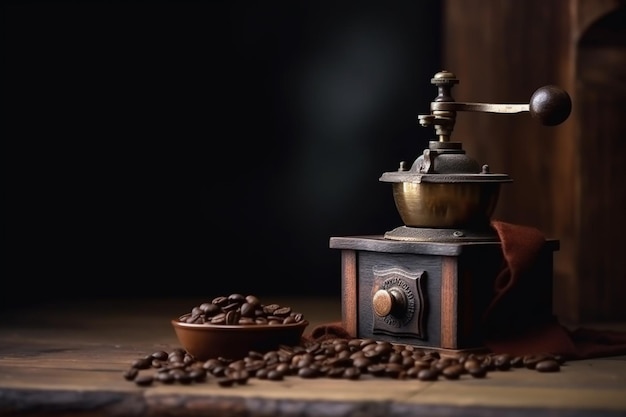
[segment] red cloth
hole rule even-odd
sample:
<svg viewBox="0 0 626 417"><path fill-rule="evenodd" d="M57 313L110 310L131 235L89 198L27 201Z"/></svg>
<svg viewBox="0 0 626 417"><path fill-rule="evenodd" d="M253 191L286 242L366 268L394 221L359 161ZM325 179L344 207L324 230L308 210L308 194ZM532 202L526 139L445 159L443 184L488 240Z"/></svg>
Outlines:
<svg viewBox="0 0 626 417"><path fill-rule="evenodd" d="M535 228L493 220L492 225L498 234L501 242L505 264L494 282L494 297L485 313L484 322L486 333L485 346L493 352L509 352L513 354L538 353L545 352L562 355L570 359L582 359L626 354L626 332L620 332L582 328L572 331L563 326L555 315L542 315L534 317L527 313L542 295L534 291L535 286L533 281L538 275L534 274L533 268L535 259L545 242L545 236Z"/></svg>
<svg viewBox="0 0 626 417"><path fill-rule="evenodd" d="M518 355L541 353L548 353L560 355L570 360L621 355L626 355L626 332L580 328L572 331L563 326L553 314L531 314L533 305L544 302L545 294L536 291L535 279L544 279L546 275L534 274L535 259L546 241L545 236L535 228L493 220L492 225L498 234L501 242L505 263L494 281L493 298L483 317L483 323L485 336L484 343L486 348L495 353L507 353ZM347 331L342 327L341 322L322 324L312 329L308 339L319 340L335 337L349 338Z"/></svg>

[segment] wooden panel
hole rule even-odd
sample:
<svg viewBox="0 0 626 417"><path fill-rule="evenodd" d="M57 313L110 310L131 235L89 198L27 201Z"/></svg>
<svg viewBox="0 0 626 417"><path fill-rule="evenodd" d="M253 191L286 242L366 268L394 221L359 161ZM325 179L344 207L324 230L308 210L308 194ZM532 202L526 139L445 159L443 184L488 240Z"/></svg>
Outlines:
<svg viewBox="0 0 626 417"><path fill-rule="evenodd" d="M357 293L358 295L357 258L356 251L352 250L342 250L342 321L344 329L353 337L356 337L358 326L358 302Z"/></svg>
<svg viewBox="0 0 626 417"><path fill-rule="evenodd" d="M459 273L458 268L458 257L442 257L441 285L441 347L448 349L456 349L458 346L457 334L458 306L458 289L457 282Z"/></svg>
<svg viewBox="0 0 626 417"><path fill-rule="evenodd" d="M615 195L616 183L624 177L623 164L610 159L623 155L623 145L612 139L595 150L588 149L603 136L623 137L622 121L624 97L623 88L611 83L612 77L607 74L602 76L613 90L613 98L604 97L603 110L612 106L613 111L588 112L588 104L600 104L590 91L581 96L578 87L582 69L595 62L583 51L576 66L579 39L597 19L620 6L620 1L567 0L555 1L533 0L488 0L477 2L446 0L443 9L444 31L444 67L457 75L462 82L452 90L456 100L500 103L527 102L538 86L556 84L568 91L573 99L573 113L564 124L554 127L541 126L527 114L509 115L459 113L452 139L461 141L469 155L490 166L493 172L505 172L513 178L513 183L504 186L494 215L497 219L536 227L545 232L546 237L560 239L561 245L554 263L555 287L554 311L564 320L574 323L602 319L623 319L626 315L626 305L621 300L625 278L624 269L614 265L623 253L623 239L618 236L626 227L626 218L612 213L624 212L623 193ZM592 226L599 218L593 210L596 205L609 210L601 228ZM587 297L590 286L595 286L599 297ZM607 66L617 69L623 67L623 61L619 60ZM595 233L583 232L583 226ZM607 232L601 238L597 232Z"/></svg>
<svg viewBox="0 0 626 417"><path fill-rule="evenodd" d="M581 316L600 320L621 319L626 318L624 299L626 292L626 263L622 258L626 250L626 188L623 183L626 176L626 127L624 120L626 105L626 80L624 76L626 59L626 6L594 23L581 37L576 70L578 75L577 91L579 116L581 120L580 133L581 176L580 223L580 257L577 269L581 274L580 284L581 296L580 300Z"/></svg>

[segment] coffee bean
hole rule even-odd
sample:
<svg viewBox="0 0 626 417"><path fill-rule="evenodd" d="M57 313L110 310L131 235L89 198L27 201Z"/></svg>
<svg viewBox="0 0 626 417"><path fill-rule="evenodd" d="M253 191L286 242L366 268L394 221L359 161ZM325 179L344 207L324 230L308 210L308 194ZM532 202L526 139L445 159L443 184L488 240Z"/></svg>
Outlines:
<svg viewBox="0 0 626 417"><path fill-rule="evenodd" d="M353 359L348 358L347 362L344 358L344 362L348 366L350 360L352 363L352 365L362 371L367 369L371 364L372 366L372 361L368 358L362 357L358 357ZM337 365L340 366L342 365Z"/></svg>
<svg viewBox="0 0 626 417"><path fill-rule="evenodd" d="M236 310L239 308L240 308L240 304L236 302L232 302L222 307L222 311L224 312L228 312Z"/></svg>
<svg viewBox="0 0 626 417"><path fill-rule="evenodd" d="M141 358L134 361L131 365L131 367L141 370L150 368L152 364L152 362L151 358L147 357L143 358Z"/></svg>
<svg viewBox="0 0 626 417"><path fill-rule="evenodd" d="M206 370L210 372L212 372L213 369L218 366L222 366L222 362L217 359L213 358L206 360L203 365L203 368Z"/></svg>
<svg viewBox="0 0 626 417"><path fill-rule="evenodd" d="M320 370L320 374L327 377L332 378L342 378L345 370L347 368L339 366L337 367L324 367Z"/></svg>
<svg viewBox="0 0 626 417"><path fill-rule="evenodd" d="M343 376L345 379L354 380L359 379L361 376L361 371L357 368L353 367L349 367L344 370Z"/></svg>
<svg viewBox="0 0 626 417"><path fill-rule="evenodd" d="M241 294L237 293L232 293L234 294L231 294L227 297L229 301L238 303L239 304L243 303L246 299L246 297Z"/></svg>
<svg viewBox="0 0 626 417"><path fill-rule="evenodd" d="M320 375L319 370L313 367L303 367L298 370L297 375L301 377L302 378L308 378L306 379L314 378L318 377Z"/></svg>
<svg viewBox="0 0 626 417"><path fill-rule="evenodd" d="M275 311L279 309L280 307L280 305L276 304L271 304L264 306L262 309L265 314L269 315L273 315Z"/></svg>
<svg viewBox="0 0 626 417"><path fill-rule="evenodd" d="M414 359L413 367L415 367L421 369L427 369L431 367L431 364L427 361L425 361L421 359L416 359L415 361Z"/></svg>
<svg viewBox="0 0 626 417"><path fill-rule="evenodd" d="M442 375L447 379L459 379L459 378L464 372L464 370L463 365L456 363L457 364L452 364L444 368L441 372Z"/></svg>
<svg viewBox="0 0 626 417"><path fill-rule="evenodd" d="M434 351L428 351L425 356L427 356L431 358L440 359L441 357L439 353L440 352Z"/></svg>
<svg viewBox="0 0 626 417"><path fill-rule="evenodd" d="M511 367L511 355L505 354L500 354L493 357L493 361L494 365L497 369L502 371L509 370Z"/></svg>
<svg viewBox="0 0 626 417"><path fill-rule="evenodd" d="M423 369L418 372L417 377L419 380L424 381L433 381L438 379L439 373L436 369L428 368L430 369Z"/></svg>
<svg viewBox="0 0 626 417"><path fill-rule="evenodd" d="M232 387L235 383L235 382L232 378L226 377L221 377L217 379L217 381L218 385L222 387Z"/></svg>
<svg viewBox="0 0 626 417"><path fill-rule="evenodd" d="M220 308L218 304L205 302L207 303L202 303L199 307L200 311L204 314L209 316L215 314L220 311Z"/></svg>
<svg viewBox="0 0 626 417"><path fill-rule="evenodd" d="M284 317L289 315L291 312L291 308L289 307L281 307L275 310L274 309L273 315L280 317Z"/></svg>
<svg viewBox="0 0 626 417"><path fill-rule="evenodd" d="M239 369L233 371L228 374L228 377L240 385L247 384L250 375L249 374L247 370L243 369Z"/></svg>
<svg viewBox="0 0 626 417"><path fill-rule="evenodd" d="M204 317L202 312L196 311L192 311L191 315L187 317L186 317L184 321L191 324L196 323L200 323L204 322Z"/></svg>
<svg viewBox="0 0 626 417"><path fill-rule="evenodd" d="M403 360L403 356L399 353L398 352L394 352L390 354L387 360L389 363L401 364Z"/></svg>
<svg viewBox="0 0 626 417"><path fill-rule="evenodd" d="M210 319L210 323L213 324L225 324L226 322L226 313L225 313L222 312L217 314Z"/></svg>
<svg viewBox="0 0 626 417"><path fill-rule="evenodd" d="M186 352L185 352L181 350L175 349L168 354L168 359L166 359L170 362L182 362Z"/></svg>
<svg viewBox="0 0 626 417"><path fill-rule="evenodd" d="M413 378L413 379L417 378L419 371L423 369L422 368L416 367L411 367L406 370L406 374L407 378Z"/></svg>
<svg viewBox="0 0 626 417"><path fill-rule="evenodd" d="M431 365L431 367L439 371L441 371L446 368L455 363L457 363L450 358L441 358L441 359L434 361Z"/></svg>
<svg viewBox="0 0 626 417"><path fill-rule="evenodd" d="M468 358L470 359L466 359L463 363L464 368L469 372L471 373L471 371L477 368L482 368L482 366L481 362L477 359L473 358Z"/></svg>
<svg viewBox="0 0 626 417"><path fill-rule="evenodd" d="M259 298L253 295L248 295L245 297L245 301L249 304L253 306L258 306L261 304Z"/></svg>
<svg viewBox="0 0 626 417"><path fill-rule="evenodd" d="M284 375L282 372L275 370L270 370L267 375L267 379L274 381L284 380Z"/></svg>
<svg viewBox="0 0 626 417"><path fill-rule="evenodd" d="M139 386L147 386L152 385L153 381L154 381L154 377L150 375L138 375L134 380L135 384Z"/></svg>
<svg viewBox="0 0 626 417"><path fill-rule="evenodd" d="M477 378L484 378L487 374L487 369L481 366L479 366L469 369L468 368L468 372L472 377Z"/></svg>
<svg viewBox="0 0 626 417"><path fill-rule="evenodd" d="M374 376L385 376L386 374L386 367L384 364L376 363L378 364L373 364L367 367L367 369L368 373Z"/></svg>
<svg viewBox="0 0 626 417"><path fill-rule="evenodd" d="M386 367L385 368L385 375L392 378L397 378L399 377L401 373L403 373L404 369L400 364L394 363L387 363Z"/></svg>
<svg viewBox="0 0 626 417"><path fill-rule="evenodd" d="M524 356L523 361L525 367L529 369L535 369L537 363L541 362L541 361L549 358L545 355L541 354L537 355L528 355Z"/></svg>
<svg viewBox="0 0 626 417"><path fill-rule="evenodd" d="M288 375L292 373L291 368L289 364L285 363L278 363L275 367L274 369L284 375Z"/></svg>
<svg viewBox="0 0 626 417"><path fill-rule="evenodd" d="M523 359L523 357L521 356L515 356L511 358L511 366L514 368L520 368L524 366Z"/></svg>
<svg viewBox="0 0 626 417"><path fill-rule="evenodd" d="M199 369L195 369L190 371L188 375L191 380L197 382L201 382L205 380L207 376L206 371Z"/></svg>
<svg viewBox="0 0 626 417"><path fill-rule="evenodd" d="M255 306L247 302L242 304L240 309L242 317L245 317L250 318L254 317L255 311Z"/></svg>
<svg viewBox="0 0 626 417"><path fill-rule="evenodd" d="M482 358L481 365L484 368L488 371L492 371L497 369L496 368L495 361L492 356L488 355Z"/></svg>
<svg viewBox="0 0 626 417"><path fill-rule="evenodd" d="M175 377L169 372L161 372L156 375L155 379L159 382L166 384L170 384L175 382Z"/></svg>
<svg viewBox="0 0 626 417"><path fill-rule="evenodd" d="M231 310L227 312L225 316L225 323L229 325L234 325L238 323L239 321L240 316L240 312L235 310Z"/></svg>
<svg viewBox="0 0 626 417"><path fill-rule="evenodd" d="M558 361L553 359L546 359L540 361L536 363L535 367L535 371L536 370L540 372L556 372L560 370L560 366Z"/></svg>
<svg viewBox="0 0 626 417"><path fill-rule="evenodd" d="M130 381L134 380L137 376L139 372L140 371L136 368L132 367L131 368L124 372L123 375L125 379Z"/></svg>
<svg viewBox="0 0 626 417"><path fill-rule="evenodd" d="M407 369L414 366L415 364L415 360L413 357L409 356L402 356L402 359L401 364L403 367L403 368Z"/></svg>
<svg viewBox="0 0 626 417"><path fill-rule="evenodd" d="M164 351L158 351L153 353L152 353L151 357L154 359L162 361L166 361L168 358L168 353Z"/></svg>
<svg viewBox="0 0 626 417"><path fill-rule="evenodd" d="M212 300L212 303L217 305L221 307L226 306L224 305L228 304L228 297L220 296L216 297Z"/></svg>

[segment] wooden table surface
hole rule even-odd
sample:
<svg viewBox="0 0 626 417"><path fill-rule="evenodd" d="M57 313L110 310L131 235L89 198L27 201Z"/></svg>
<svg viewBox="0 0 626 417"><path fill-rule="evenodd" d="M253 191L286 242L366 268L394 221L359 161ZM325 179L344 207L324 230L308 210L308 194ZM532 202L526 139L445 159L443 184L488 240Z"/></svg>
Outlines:
<svg viewBox="0 0 626 417"><path fill-rule="evenodd" d="M374 378L368 375L359 380L311 379L290 376L279 382L251 378L247 384L225 388L210 380L206 383L140 386L125 380L122 375L133 360L159 350L169 351L180 346L169 321L205 300L193 299L107 299L44 304L40 306L0 311L0 415L15 416L193 416L198 415L243 416L461 416L550 416L626 416L626 356L567 362L558 373L543 373L523 368L489 373L485 379L465 378L453 381L441 379L431 382ZM341 319L340 299L294 298L276 298L272 302L297 307L310 322L307 332L315 325Z"/></svg>

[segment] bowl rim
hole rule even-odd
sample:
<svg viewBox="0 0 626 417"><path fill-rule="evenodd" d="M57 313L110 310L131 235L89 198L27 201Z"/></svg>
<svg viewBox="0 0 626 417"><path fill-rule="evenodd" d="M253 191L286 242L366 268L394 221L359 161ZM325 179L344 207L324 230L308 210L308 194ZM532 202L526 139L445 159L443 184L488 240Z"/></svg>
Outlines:
<svg viewBox="0 0 626 417"><path fill-rule="evenodd" d="M299 322L284 324L244 324L228 325L224 324L198 323L187 323L179 321L180 318L176 319L172 319L171 322L174 327L190 329L224 330L239 331L243 330L252 331L259 331L272 329L274 330L289 329L308 326L309 322L305 319Z"/></svg>

